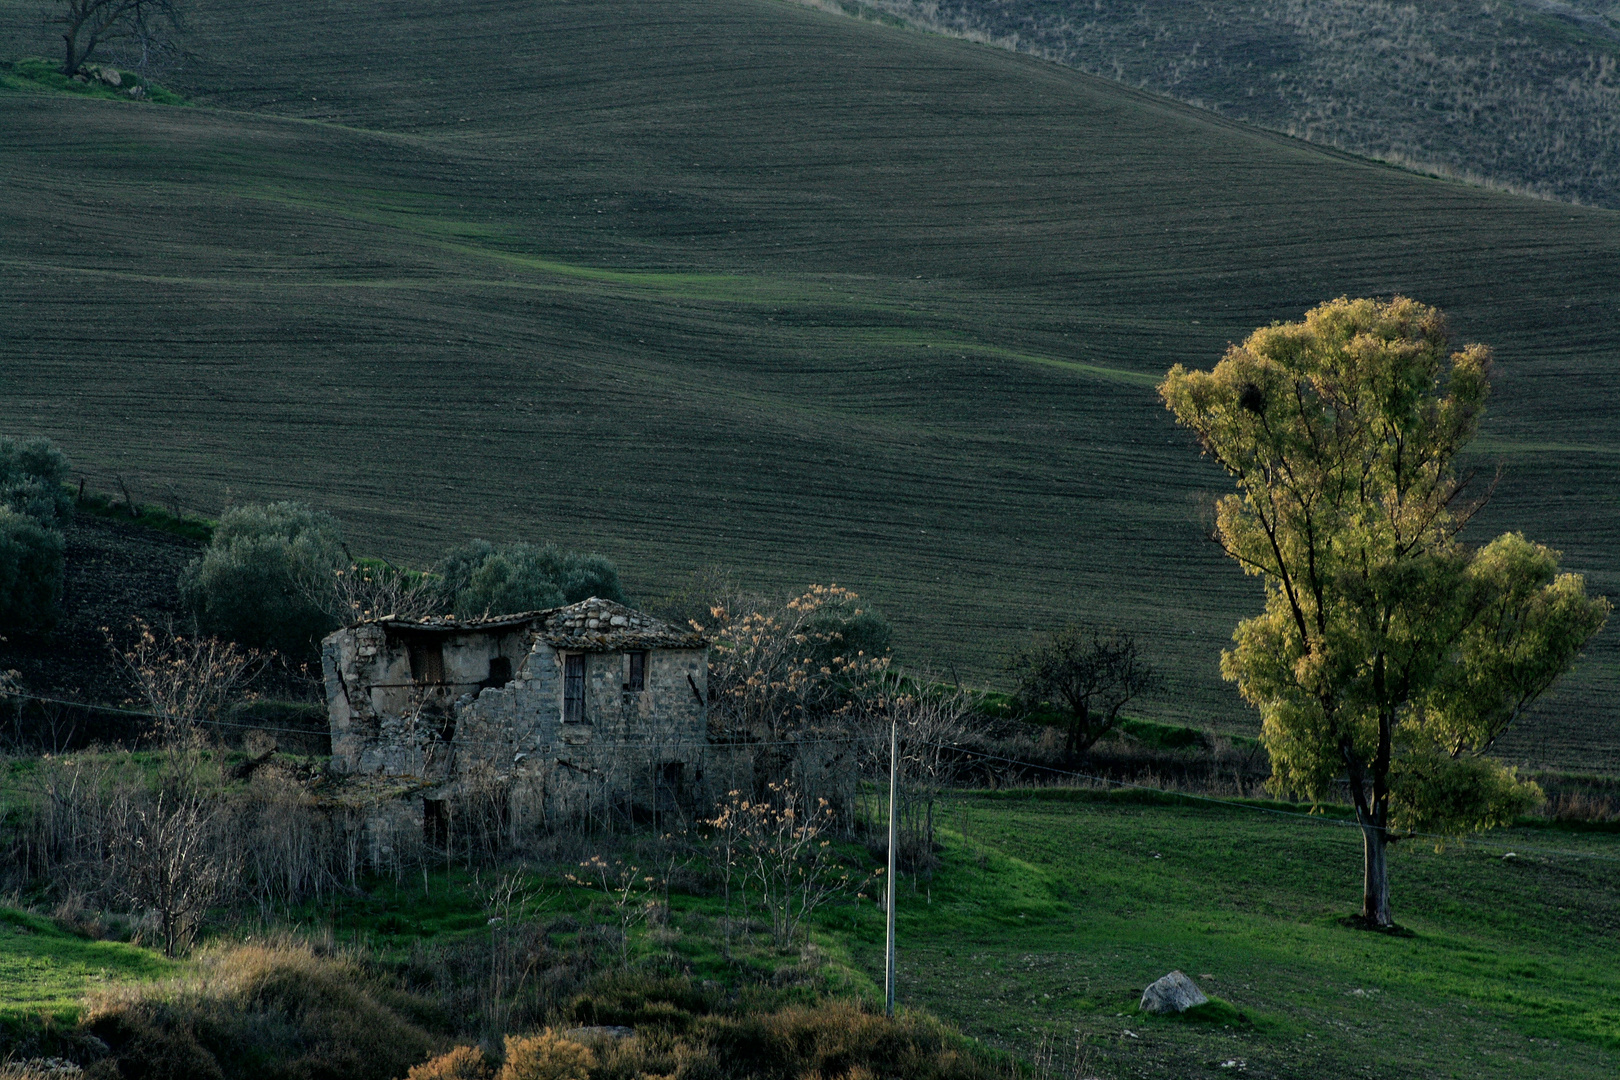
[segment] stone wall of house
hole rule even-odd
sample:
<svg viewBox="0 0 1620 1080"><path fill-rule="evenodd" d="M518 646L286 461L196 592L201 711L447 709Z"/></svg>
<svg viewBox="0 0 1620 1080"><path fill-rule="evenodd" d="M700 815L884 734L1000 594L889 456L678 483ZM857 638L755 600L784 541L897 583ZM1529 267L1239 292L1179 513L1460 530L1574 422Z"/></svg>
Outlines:
<svg viewBox="0 0 1620 1080"><path fill-rule="evenodd" d="M336 632L323 642L323 663L331 725L334 772L355 778L396 777L419 784L411 796L417 825L427 833L443 832L443 821L494 822L513 834L578 822L599 825L713 804L706 775L716 759L707 732L707 643L702 635L594 597L564 608L478 622L381 620ZM564 670L570 655L583 657L584 699L580 721L564 721ZM632 652L646 654L643 689L629 689Z"/></svg>
<svg viewBox="0 0 1620 1080"><path fill-rule="evenodd" d="M562 721L563 654L544 642L536 642L514 682L464 701L458 710L452 746L458 776L475 766L495 778L518 784L543 803L547 814L573 814L589 799L656 799L659 785L688 786L698 778L707 741L706 718L707 657L702 650L648 650L644 691L627 691L628 659L626 652L584 653L586 696L581 724Z"/></svg>

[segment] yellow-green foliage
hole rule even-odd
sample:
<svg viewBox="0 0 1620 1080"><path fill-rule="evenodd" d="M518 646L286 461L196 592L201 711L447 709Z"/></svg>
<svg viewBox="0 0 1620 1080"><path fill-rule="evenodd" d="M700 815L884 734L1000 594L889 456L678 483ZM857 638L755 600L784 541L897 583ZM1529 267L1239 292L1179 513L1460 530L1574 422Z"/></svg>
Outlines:
<svg viewBox="0 0 1620 1080"><path fill-rule="evenodd" d="M1489 349L1475 344L1450 354L1445 321L1439 310L1399 296L1390 302L1340 299L1314 308L1303 321L1258 329L1208 373L1173 367L1160 389L1167 405L1236 481L1239 492L1219 500L1217 534L1228 555L1265 581L1265 612L1239 624L1221 670L1260 711L1277 788L1321 799L1347 767L1359 801L1364 781L1379 788L1393 753L1421 744L1429 748L1408 769L1398 795L1403 820L1458 831L1499 822L1532 797L1486 765L1438 765L1439 758L1481 753L1562 673L1607 617L1608 602L1587 597L1581 577L1557 572L1558 554L1510 532L1476 552L1458 538L1472 511L1451 462L1476 431L1489 390ZM1369 823L1385 824L1383 796L1370 794ZM1397 723L1423 734L1395 745Z"/></svg>
<svg viewBox="0 0 1620 1080"><path fill-rule="evenodd" d="M1402 731L1404 745L1391 774L1393 826L1441 836L1457 836L1510 824L1545 801L1542 790L1533 780L1520 780L1515 769L1485 757L1453 757L1421 731Z"/></svg>

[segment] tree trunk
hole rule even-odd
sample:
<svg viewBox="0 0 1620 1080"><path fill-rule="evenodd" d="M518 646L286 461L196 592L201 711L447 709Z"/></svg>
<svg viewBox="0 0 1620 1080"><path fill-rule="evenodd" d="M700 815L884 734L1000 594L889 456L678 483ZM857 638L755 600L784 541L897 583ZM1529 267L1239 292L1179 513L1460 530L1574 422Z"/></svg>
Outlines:
<svg viewBox="0 0 1620 1080"><path fill-rule="evenodd" d="M1364 820L1362 826L1364 845L1364 895L1362 917L1372 926L1386 928L1394 925L1390 907L1387 856L1387 833L1379 823L1369 823Z"/></svg>
<svg viewBox="0 0 1620 1080"><path fill-rule="evenodd" d="M1391 725L1381 723L1379 754L1373 763L1372 792L1367 791L1367 769L1356 757L1349 737L1341 739L1340 752L1346 765L1357 822L1363 832L1364 850L1364 892L1361 918L1371 927L1388 928L1394 925L1390 909L1387 857L1389 804L1388 777Z"/></svg>

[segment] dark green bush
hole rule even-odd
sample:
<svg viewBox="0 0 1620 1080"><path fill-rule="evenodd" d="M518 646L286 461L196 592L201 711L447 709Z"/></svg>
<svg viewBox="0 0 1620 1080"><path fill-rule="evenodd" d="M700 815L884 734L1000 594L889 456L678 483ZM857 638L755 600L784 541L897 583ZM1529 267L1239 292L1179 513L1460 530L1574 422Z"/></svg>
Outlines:
<svg viewBox="0 0 1620 1080"><path fill-rule="evenodd" d="M0 436L0 504L33 518L46 528L59 528L70 519L74 507L66 486L70 464L64 453L47 438L16 439Z"/></svg>
<svg viewBox="0 0 1620 1080"><path fill-rule="evenodd" d="M709 1013L715 1003L688 978L650 975L617 971L599 977L569 1002L564 1014L574 1023L587 1026L610 1025L640 1028L654 1026L682 1032L690 1030L697 1017Z"/></svg>
<svg viewBox="0 0 1620 1080"><path fill-rule="evenodd" d="M823 607L807 625L814 643L813 654L821 665L830 665L835 657L853 657L863 653L868 657L882 657L889 653L892 641L892 627L884 616L868 607L856 607L849 602Z"/></svg>
<svg viewBox="0 0 1620 1080"><path fill-rule="evenodd" d="M65 545L61 534L43 526L32 517L0 504L0 630L44 629L54 624L63 583Z"/></svg>
<svg viewBox="0 0 1620 1080"><path fill-rule="evenodd" d="M563 550L549 544L542 546L519 542L499 545L476 539L447 553L436 568L446 603L458 618L469 618L544 609L595 597L624 603L625 596L613 563L603 556Z"/></svg>
<svg viewBox="0 0 1620 1080"><path fill-rule="evenodd" d="M347 565L340 528L333 518L294 501L232 508L223 515L204 554L180 575L181 599L196 617L200 630L252 647L276 650L292 657L309 657L320 638L337 625L320 602L337 570Z"/></svg>

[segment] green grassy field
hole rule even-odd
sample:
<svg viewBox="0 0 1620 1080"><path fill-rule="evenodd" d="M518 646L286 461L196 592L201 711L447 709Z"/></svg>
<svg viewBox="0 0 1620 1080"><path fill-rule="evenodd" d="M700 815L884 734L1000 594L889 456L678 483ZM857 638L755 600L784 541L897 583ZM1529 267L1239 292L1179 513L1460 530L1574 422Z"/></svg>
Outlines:
<svg viewBox="0 0 1620 1080"><path fill-rule="evenodd" d="M1423 178L1237 126L1064 69L998 51L764 0L426 4L276 3L196 12L192 64L164 78L192 107L99 101L29 89L0 89L0 427L57 438L94 481L125 477L139 498L215 512L226 498L302 497L341 516L360 549L420 561L463 536L546 539L610 554L643 596L717 562L766 587L838 581L891 614L904 661L980 678L1027 632L1084 616L1134 626L1171 679L1155 715L1245 731L1253 720L1215 673L1217 653L1258 591L1204 542L1203 510L1223 484L1157 404L1153 383L1172 362L1212 365L1228 341L1336 295L1407 293L1447 308L1459 336L1498 347L1498 390L1478 461L1508 468L1481 529L1527 528L1613 596L1620 592L1620 456L1609 435L1620 378L1620 214L1530 201ZM1548 766L1620 770L1620 636L1611 628L1507 754ZM0 0L14 55L49 53L33 6Z"/></svg>
<svg viewBox="0 0 1620 1080"><path fill-rule="evenodd" d="M1603 1078L1620 1066L1620 832L1519 828L1464 846L1397 845L1391 868L1397 918L1409 935L1378 935L1341 925L1359 901L1359 842L1355 831L1325 819L1303 821L1238 805L1192 804L1162 796L1052 790L957 794L941 808L942 863L930 879L903 878L898 912L901 1006L927 1009L986 1044L1028 1060L1053 1051L1061 1065L1077 1054L1086 1077L1245 1075L1310 1080L1325 1077ZM374 882L367 891L287 913L287 920L343 949L362 948L380 964L408 964L417 945L490 934L481 895L491 887L459 869L421 882ZM11 1013L71 1015L76 997L108 978L155 978L174 970L143 949L74 939L37 917L0 916L0 959ZM736 941L741 970L720 951L720 898L674 890L668 921L653 935L637 930L632 956L671 956L703 985L735 985L742 970L799 965L800 955ZM822 909L812 934L822 987L876 1001L882 986L882 912L867 902ZM1174 968L1187 972L1216 1000L1204 1020L1154 1018L1136 1011L1142 987ZM544 922L604 905L600 892L563 884L556 868L533 868L530 916Z"/></svg>
<svg viewBox="0 0 1620 1080"><path fill-rule="evenodd" d="M942 869L933 883L905 893L901 908L901 997L932 1010L988 1042L1030 1055L1045 1041L1062 1047L1084 1039L1102 1075L1217 1075L1223 1061L1242 1061L1250 1074L1290 1077L1611 1076L1620 1061L1620 965L1613 937L1620 920L1620 836L1537 829L1491 833L1486 847L1399 846L1390 872L1397 919L1413 936L1389 937L1345 928L1337 920L1359 908L1360 845L1355 830L1227 807L1159 804L1085 792L965 796L943 815L952 824ZM1167 1021L1134 1013L1142 987L1172 969L1181 969L1251 1021L1230 1026ZM874 939L862 956L868 966L882 963ZM1587 859L1538 853L1583 853Z"/></svg>
<svg viewBox="0 0 1620 1080"><path fill-rule="evenodd" d="M181 965L165 959L161 953L119 942L90 940L67 932L48 919L9 908L0 908L0 1042L4 1042L4 1028L17 1023L36 1024L42 1019L54 1024L71 1024L78 1016L82 999L94 990L120 982L158 979L182 971Z"/></svg>
<svg viewBox="0 0 1620 1080"><path fill-rule="evenodd" d="M1491 834L1486 843L1445 849L1400 844L1391 867L1397 919L1412 935L1394 938L1346 928L1338 920L1358 909L1360 848L1354 829L1235 807L1062 790L960 795L944 808L942 865L931 880L903 879L899 910L899 999L934 1013L986 1043L1029 1060L1047 1047L1067 1059L1076 1045L1098 1075L1228 1075L1221 1062L1240 1061L1249 1075L1284 1077L1607 1077L1620 1065L1620 834L1519 828ZM416 888L384 889L337 909L339 938L401 951L417 937L481 931L478 907L461 877L434 880L429 900ZM874 998L882 986L882 914L871 903L831 909L820 919L815 940L851 991ZM717 897L672 896L674 934L664 939L700 979L735 979L717 951ZM1213 1023L1159 1019L1136 1011L1142 987L1172 969L1186 970L1221 1006ZM552 888L545 910L576 910L590 903L590 891Z"/></svg>

